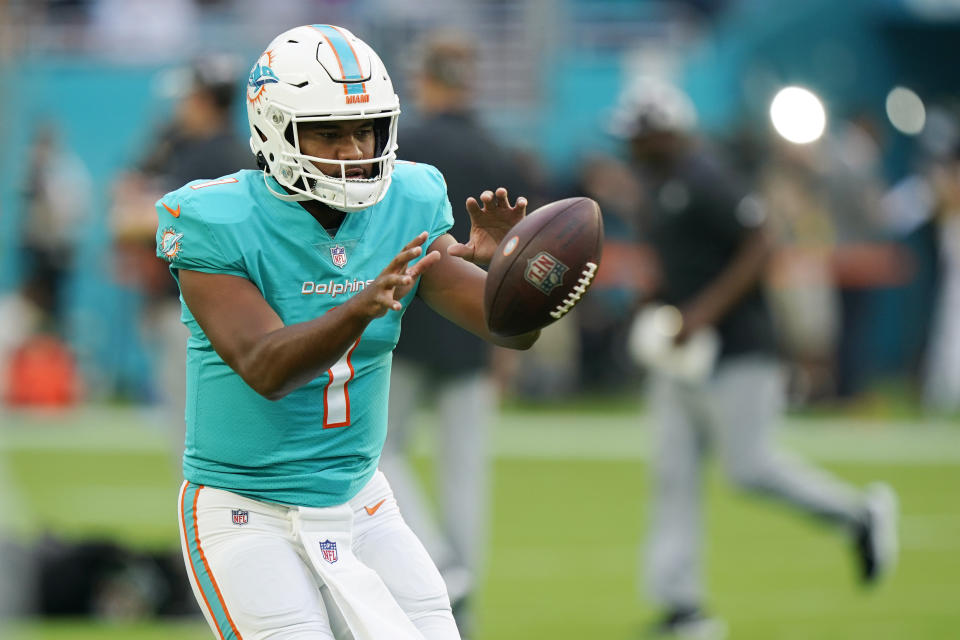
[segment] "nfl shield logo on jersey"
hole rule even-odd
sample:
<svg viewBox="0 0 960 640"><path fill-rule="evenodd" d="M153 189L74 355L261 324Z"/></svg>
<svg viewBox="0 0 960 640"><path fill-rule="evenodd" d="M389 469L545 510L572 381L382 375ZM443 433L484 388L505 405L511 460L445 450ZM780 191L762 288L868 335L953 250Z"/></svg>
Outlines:
<svg viewBox="0 0 960 640"><path fill-rule="evenodd" d="M339 268L343 268L347 262L347 258L344 246L336 245L330 248L331 257L332 257L333 264Z"/></svg>
<svg viewBox="0 0 960 640"><path fill-rule="evenodd" d="M235 509L231 511L232 515L232 521L234 525L242 526L248 523L249 517L248 510Z"/></svg>
<svg viewBox="0 0 960 640"><path fill-rule="evenodd" d="M336 563L338 558L337 553L337 543L329 540L319 542L323 558L330 564Z"/></svg>

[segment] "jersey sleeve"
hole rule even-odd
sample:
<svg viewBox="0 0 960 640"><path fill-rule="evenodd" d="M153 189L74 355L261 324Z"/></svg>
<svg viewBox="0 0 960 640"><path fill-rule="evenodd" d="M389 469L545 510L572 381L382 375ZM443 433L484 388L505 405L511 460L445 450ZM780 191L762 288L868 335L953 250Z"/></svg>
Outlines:
<svg viewBox="0 0 960 640"><path fill-rule="evenodd" d="M229 233L228 225L210 225L204 219L204 203L199 203L181 190L166 195L157 202L158 227L156 237L156 255L169 263L172 271L184 269L212 273L222 273L248 277L241 257L227 252L223 248L229 245L223 235Z"/></svg>

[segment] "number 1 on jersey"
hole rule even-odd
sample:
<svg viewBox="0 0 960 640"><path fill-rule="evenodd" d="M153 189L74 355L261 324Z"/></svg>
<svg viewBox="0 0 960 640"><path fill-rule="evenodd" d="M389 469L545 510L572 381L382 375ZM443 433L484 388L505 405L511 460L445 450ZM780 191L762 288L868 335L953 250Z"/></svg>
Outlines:
<svg viewBox="0 0 960 640"><path fill-rule="evenodd" d="M348 384L354 377L354 370L350 358L359 343L359 338L327 372L329 380L324 390L323 398L324 402L324 410L323 429L350 426L350 406Z"/></svg>

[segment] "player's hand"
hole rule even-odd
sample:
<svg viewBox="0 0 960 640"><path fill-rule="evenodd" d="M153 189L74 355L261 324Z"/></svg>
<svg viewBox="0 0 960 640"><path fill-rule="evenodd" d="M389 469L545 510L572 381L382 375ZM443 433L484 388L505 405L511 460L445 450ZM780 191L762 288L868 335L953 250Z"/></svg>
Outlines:
<svg viewBox="0 0 960 640"><path fill-rule="evenodd" d="M467 198L466 207L471 219L470 237L466 244L459 243L448 246L449 255L462 258L479 265L488 265L498 244L512 227L525 217L527 201L523 196L517 198L515 205L510 206L507 190L501 186L494 192L487 190L482 193L479 202L473 197Z"/></svg>
<svg viewBox="0 0 960 640"><path fill-rule="evenodd" d="M679 329L673 337L673 343L676 345L684 345L690 338L690 337L702 329L713 324L707 313L699 305L694 304L684 307L680 312L680 320Z"/></svg>
<svg viewBox="0 0 960 640"><path fill-rule="evenodd" d="M398 311L403 308L399 300L410 291L417 277L431 266L439 261L441 256L438 251L432 251L412 266L408 266L410 261L420 256L423 251L422 246L428 238L428 234L425 230L405 246L370 285L364 288L362 292L356 296L358 303L363 305L363 312L374 318L381 317L391 310Z"/></svg>

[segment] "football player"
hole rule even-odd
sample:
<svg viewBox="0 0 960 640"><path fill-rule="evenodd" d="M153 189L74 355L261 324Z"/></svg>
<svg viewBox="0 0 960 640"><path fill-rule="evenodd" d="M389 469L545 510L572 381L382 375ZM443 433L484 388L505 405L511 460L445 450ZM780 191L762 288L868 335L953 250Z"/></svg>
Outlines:
<svg viewBox="0 0 960 640"><path fill-rule="evenodd" d="M473 225L465 245L447 233L453 221L442 175L433 166L396 161L398 104L388 73L375 51L344 28L314 24L289 30L275 38L250 71L246 96L253 151L262 169L188 184L158 201L157 255L167 260L182 293L183 320L188 327L186 438L179 516L183 554L195 595L217 638L459 638L444 583L420 542L403 521L386 478L376 469L386 432L391 353L398 339L401 315L415 294L451 321L498 345L522 349L532 346L538 333L498 339L487 331L482 310L485 264L505 232L525 215L526 200L509 201L506 190L487 191L466 203Z"/></svg>
<svg viewBox="0 0 960 640"><path fill-rule="evenodd" d="M705 612L706 591L701 581L702 499L703 466L712 446L728 477L742 489L772 498L796 510L834 524L852 543L864 583L874 583L892 571L897 555L897 497L890 487L880 482L862 491L777 449L773 440L785 403L785 391L776 354L774 329L760 281L773 248L764 207L741 187L724 157L699 139L692 101L678 88L658 80L640 78L626 88L613 121L616 135L624 138L649 197L643 214L646 236L661 271L657 308L638 317L639 336L635 353L650 372L650 411L654 427L651 514L646 568L651 594L664 613L652 630L652 637L719 639L727 637L727 624Z"/></svg>

